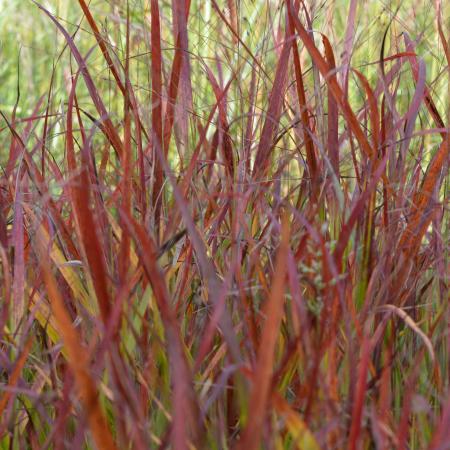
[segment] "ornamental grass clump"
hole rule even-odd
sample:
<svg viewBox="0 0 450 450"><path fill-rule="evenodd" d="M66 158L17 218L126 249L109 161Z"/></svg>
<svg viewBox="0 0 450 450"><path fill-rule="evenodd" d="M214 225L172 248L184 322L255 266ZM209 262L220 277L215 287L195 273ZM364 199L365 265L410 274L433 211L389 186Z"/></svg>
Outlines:
<svg viewBox="0 0 450 450"><path fill-rule="evenodd" d="M306 449L444 449L450 440L449 280L450 8L445 2L392 2L328 0L322 3L290 0L100 2L53 0L45 2L0 2L1 79L0 96L0 444L4 449Z"/></svg>

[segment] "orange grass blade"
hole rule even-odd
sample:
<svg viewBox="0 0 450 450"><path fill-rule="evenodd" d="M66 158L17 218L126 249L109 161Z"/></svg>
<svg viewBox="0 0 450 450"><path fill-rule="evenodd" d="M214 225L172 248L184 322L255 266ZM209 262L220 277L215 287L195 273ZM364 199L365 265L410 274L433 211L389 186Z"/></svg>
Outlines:
<svg viewBox="0 0 450 450"><path fill-rule="evenodd" d="M264 422L268 413L268 407L275 357L275 350L284 309L285 285L289 247L289 227L287 215L282 222L281 242L278 250L270 295L264 308L264 314L266 318L262 332L259 350L253 378L254 379L250 397L248 422L242 433L242 437L236 446L236 450L256 450L260 444Z"/></svg>
<svg viewBox="0 0 450 450"><path fill-rule="evenodd" d="M39 258L45 284L46 290L54 317L65 347L66 347L70 367L74 375L77 387L93 438L98 448L102 450L116 450L117 448L101 408L98 396L99 394L95 382L90 374L88 354L82 344L82 340L75 328L67 311L62 297L51 269L47 252L50 243L45 241L38 229L35 242L37 254Z"/></svg>
<svg viewBox="0 0 450 450"><path fill-rule="evenodd" d="M18 359L10 376L7 385L9 387L14 387L18 382L23 368L26 362L33 343L33 336L30 336L27 340ZM0 397L0 417L2 417L5 409L12 395L11 391L7 391Z"/></svg>
<svg viewBox="0 0 450 450"><path fill-rule="evenodd" d="M441 177L442 171L448 165L449 151L449 142L446 138L442 143L428 166L420 188L416 195L411 208L411 215L408 225L402 234L399 245L402 250L406 252L407 256L415 253L432 219L435 207L432 203L432 199L433 193L436 188Z"/></svg>

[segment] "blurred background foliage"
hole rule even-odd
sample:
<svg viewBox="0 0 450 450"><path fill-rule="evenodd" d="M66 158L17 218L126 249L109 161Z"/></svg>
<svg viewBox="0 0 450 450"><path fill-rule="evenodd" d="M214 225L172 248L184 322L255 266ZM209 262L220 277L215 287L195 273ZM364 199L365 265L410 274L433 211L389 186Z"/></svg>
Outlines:
<svg viewBox="0 0 450 450"><path fill-rule="evenodd" d="M10 115L17 101L17 119L31 115L40 97L46 96L53 76L51 108L57 115L67 98L65 79L74 65L63 37L45 14L30 0L1 0L0 5L0 109ZM447 116L449 100L448 83L444 75L446 64L442 46L439 41L435 23L435 11L427 0L363 1L357 0L354 43L352 47L352 65L359 70L374 84L378 79L380 53L384 34L386 33L386 55L405 50L397 47L402 33L407 33L411 39L418 39L417 53L426 63L426 77L441 115ZM192 94L193 108L196 114L207 113L215 99L204 69L205 64L222 80L236 72L235 89L229 90L228 103L229 121L239 127L239 117L248 109L247 92L251 80L252 60L247 51L234 41L220 16L212 11L211 2L193 0L191 7L188 30L191 56L198 64L191 64ZM126 15L127 3L130 9L131 31L131 46L130 77L144 113L150 119L150 107L145 112L145 105L150 105L149 2L141 0L93 0L88 4L97 22L108 35L117 57L124 66ZM115 85L89 27L85 22L78 2L66 0L50 0L41 3L75 36L75 42L83 56L88 55L89 69L101 93L107 98L110 113L120 116L123 110L122 97L114 94ZM273 45L273 34L280 22L284 23L279 2L271 0L239 0L237 18L244 43L256 58L260 59L262 67L270 77L278 55ZM311 18L317 44L320 48L320 31L328 36L333 45L336 58L343 55L346 29L350 4L349 0L308 1L314 14ZM172 11L170 1L161 1L160 8L163 19L161 26L164 76L169 77L167 71L173 58ZM405 65L403 80L397 92L399 99L403 97L406 108L414 92L410 71ZM349 97L353 105L364 102L364 92L350 80ZM450 2L444 2L442 15L448 30L450 22ZM62 149L56 133L54 146L55 156L60 156ZM261 95L256 109L263 109L267 98ZM227 18L227 1L218 2ZM83 99L83 83L79 83L78 93L81 103ZM270 79L262 78L259 83L268 83L266 93L271 89ZM313 76L306 76L312 90ZM222 61L219 75L216 60ZM304 71L311 75L310 65ZM0 161L4 161L5 155L3 150ZM392 39L394 48L389 48ZM241 133L234 133L237 139Z"/></svg>

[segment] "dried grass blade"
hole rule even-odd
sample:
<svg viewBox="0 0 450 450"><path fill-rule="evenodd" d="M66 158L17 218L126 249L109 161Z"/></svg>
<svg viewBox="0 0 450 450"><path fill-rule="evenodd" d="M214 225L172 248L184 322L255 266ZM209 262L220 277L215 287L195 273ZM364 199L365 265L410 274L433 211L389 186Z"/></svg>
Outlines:
<svg viewBox="0 0 450 450"><path fill-rule="evenodd" d="M433 363L434 364L436 360L435 353L431 341L425 333L421 329L413 319L402 309L394 305L390 304L386 304L378 308L382 311L389 312L396 314L399 318L403 320L407 326L411 328L422 340L428 352Z"/></svg>

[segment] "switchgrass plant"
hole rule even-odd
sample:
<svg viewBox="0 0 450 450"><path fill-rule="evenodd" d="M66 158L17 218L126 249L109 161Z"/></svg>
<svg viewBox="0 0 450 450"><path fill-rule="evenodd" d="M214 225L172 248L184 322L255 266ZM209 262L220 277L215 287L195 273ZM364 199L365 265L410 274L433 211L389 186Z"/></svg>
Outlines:
<svg viewBox="0 0 450 450"><path fill-rule="evenodd" d="M56 1L21 1L1 2L0 237L0 442L3 449L321 449L445 449L450 443L449 174L450 76L449 5L441 2L326 0L322 2L290 0Z"/></svg>

